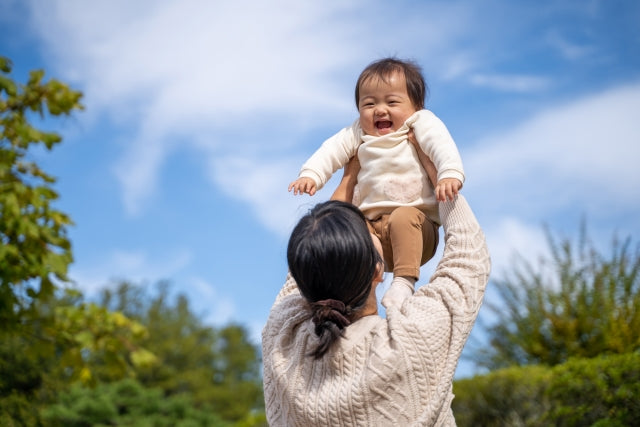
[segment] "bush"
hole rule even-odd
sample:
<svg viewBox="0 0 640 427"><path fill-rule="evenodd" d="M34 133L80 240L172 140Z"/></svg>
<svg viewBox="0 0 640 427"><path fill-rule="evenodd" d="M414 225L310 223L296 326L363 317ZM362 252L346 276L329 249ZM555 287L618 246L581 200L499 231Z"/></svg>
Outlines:
<svg viewBox="0 0 640 427"><path fill-rule="evenodd" d="M146 389L135 380L127 379L115 383L103 384L93 389L78 386L74 387L68 392L62 394L59 402L43 411L43 417L46 425L57 426L61 425L73 427L95 426L102 425L165 427L176 426L189 427L193 426L210 427L222 427L230 425L223 421L208 408L204 407L199 408L195 407L191 398L187 395L177 395L165 397L160 389Z"/></svg>
<svg viewBox="0 0 640 427"><path fill-rule="evenodd" d="M38 412L35 411L32 403L26 395L15 392L12 392L8 394L0 396L0 426L7 427L40 426L41 422Z"/></svg>
<svg viewBox="0 0 640 427"><path fill-rule="evenodd" d="M566 364L553 375L549 385L548 395L553 409L547 413L547 419L558 425L592 425L627 426L640 424L640 353L634 353L613 357L600 357L596 359L575 359Z"/></svg>
<svg viewBox="0 0 640 427"><path fill-rule="evenodd" d="M487 375L457 381L453 384L455 397L452 406L458 426L545 426L552 425L567 426L600 425L615 426L640 425L640 353L631 353L626 355L604 356L592 359L573 359L566 363L552 368L540 366L512 367L493 372Z"/></svg>
<svg viewBox="0 0 640 427"><path fill-rule="evenodd" d="M454 383L454 390L455 398L452 405L454 415L459 426L500 426L535 425L540 416L549 409L548 403L545 394L551 372L548 368L539 366L530 366L522 368L516 367L502 369L483 376L460 380Z"/></svg>

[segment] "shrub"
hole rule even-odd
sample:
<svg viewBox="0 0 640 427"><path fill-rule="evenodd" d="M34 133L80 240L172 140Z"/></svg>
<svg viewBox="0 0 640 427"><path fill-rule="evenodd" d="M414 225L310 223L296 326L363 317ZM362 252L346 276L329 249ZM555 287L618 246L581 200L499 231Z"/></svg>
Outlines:
<svg viewBox="0 0 640 427"><path fill-rule="evenodd" d="M512 367L492 372L486 375L455 381L454 386L455 397L452 406L458 426L546 426L550 425L567 426L615 426L640 425L640 352L621 355L603 356L592 359L572 359L566 363L552 368L541 366Z"/></svg>

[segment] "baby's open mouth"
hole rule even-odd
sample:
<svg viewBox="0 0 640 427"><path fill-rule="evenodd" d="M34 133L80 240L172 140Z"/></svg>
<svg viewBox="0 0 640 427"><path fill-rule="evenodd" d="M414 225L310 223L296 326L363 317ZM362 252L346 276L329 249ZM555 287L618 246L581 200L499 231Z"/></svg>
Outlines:
<svg viewBox="0 0 640 427"><path fill-rule="evenodd" d="M375 127L379 130L387 130L391 129L392 125L392 123L393 122L384 120L385 121L376 121L375 123Z"/></svg>

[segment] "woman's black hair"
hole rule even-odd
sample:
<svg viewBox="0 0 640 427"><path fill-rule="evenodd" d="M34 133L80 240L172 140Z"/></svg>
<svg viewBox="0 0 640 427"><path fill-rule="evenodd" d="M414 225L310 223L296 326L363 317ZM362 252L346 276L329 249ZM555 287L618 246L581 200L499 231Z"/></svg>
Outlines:
<svg viewBox="0 0 640 427"><path fill-rule="evenodd" d="M350 323L353 312L363 307L371 291L371 285L382 259L374 244L361 211L352 204L339 201L328 201L317 205L299 221L293 231L288 244L287 255L289 269L302 294L310 304L319 341L317 348L311 353L316 359L322 357Z"/></svg>

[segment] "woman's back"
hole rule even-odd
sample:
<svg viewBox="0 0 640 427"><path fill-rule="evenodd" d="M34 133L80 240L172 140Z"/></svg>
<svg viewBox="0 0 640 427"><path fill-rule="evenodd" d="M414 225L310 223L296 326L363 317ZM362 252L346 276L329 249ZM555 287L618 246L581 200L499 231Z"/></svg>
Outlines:
<svg viewBox="0 0 640 427"><path fill-rule="evenodd" d="M443 203L440 208L446 235L445 252L430 284L422 287L398 309L388 309L386 320L376 315L362 317L347 327L343 336L318 360L308 355L318 344L308 302L301 296L293 279L289 276L273 307L263 333L264 381L267 417L271 426L320 426L449 425L455 424L450 408L452 380L460 354L476 317L488 278L490 262L483 234L464 198L459 197L456 201Z"/></svg>

